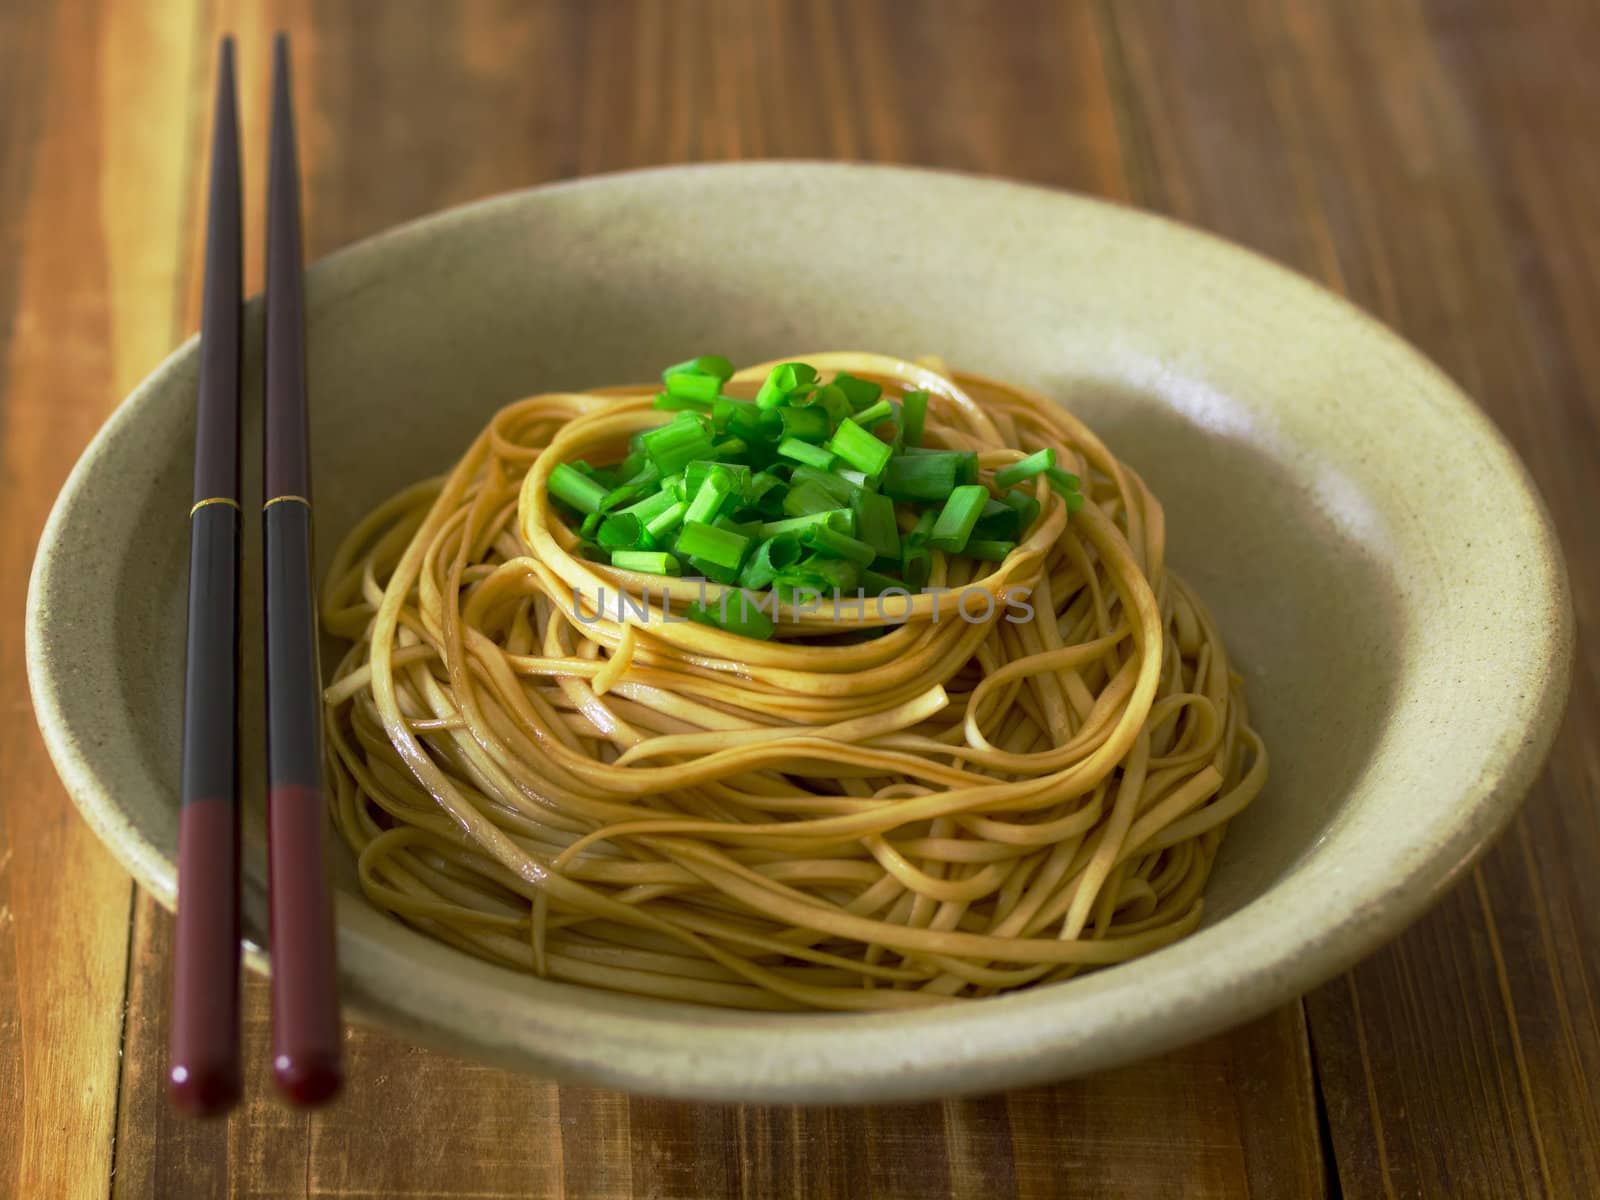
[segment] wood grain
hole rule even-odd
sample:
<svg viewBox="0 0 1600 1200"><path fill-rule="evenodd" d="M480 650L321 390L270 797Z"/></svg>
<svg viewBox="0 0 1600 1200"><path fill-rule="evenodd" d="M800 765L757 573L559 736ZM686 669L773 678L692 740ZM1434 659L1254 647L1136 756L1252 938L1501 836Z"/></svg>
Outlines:
<svg viewBox="0 0 1600 1200"><path fill-rule="evenodd" d="M1161 177L1181 180L1166 206L1322 278L1406 333L1477 397L1516 446L1540 484L1569 554L1582 649L1592 639L1600 587L1593 462L1600 403L1597 344L1584 320L1600 314L1592 185L1600 176L1600 147L1572 112L1597 89L1583 65L1600 49L1600 27L1576 5L1398 4L1379 1L1341 6L1253 4L1241 25L1194 23L1194 6L1117 8L1120 38L1144 74L1133 116L1162 147ZM1345 1195L1590 1195L1600 1177L1600 927L1600 767L1596 756L1597 655L1581 656L1566 727L1546 773L1510 834L1431 917L1345 979L1308 998L1318 1069ZM1181 10L1191 20L1184 37L1171 36Z"/></svg>
<svg viewBox="0 0 1600 1200"><path fill-rule="evenodd" d="M6 67L0 70L1 154L0 331L5 517L0 537L0 589L8 619L19 621L34 545L52 498L76 455L115 402L170 346L180 331L169 301L185 261L176 206L185 192L187 96L167 80L130 79L129 66L184 54L193 25L160 20L128 25L123 8L6 6L0 25ZM103 1195L110 1166L132 885L67 803L33 727L25 698L22 639L14 625L0 642L7 711L0 733L6 795L0 811L0 1148L0 1194L31 1197ZM145 135L152 128L176 132L160 144Z"/></svg>
<svg viewBox="0 0 1600 1200"><path fill-rule="evenodd" d="M109 406L196 322L205 110L215 37L238 34L246 169L247 282L258 286L269 33L282 26L295 38L308 248L313 255L438 207L551 179L656 163L759 156L864 158L1014 175L1160 209L1248 244L1339 289L1417 342L1480 399L1530 464L1566 542L1582 634L1572 710L1548 771L1510 835L1431 917L1348 976L1255 1024L1166 1057L1079 1082L996 1097L874 1109L691 1106L546 1083L452 1060L365 1030L349 1033L349 1095L313 1117L281 1108L255 1069L241 1112L222 1124L178 1121L162 1094L171 921L111 863L67 805L22 704L21 639L0 639L0 668L16 710L0 731L7 782L0 808L0 1195L459 1197L1319 1196L1326 1189L1354 1196L1583 1196L1600 1172L1600 667L1593 642L1600 588L1593 460L1600 424L1599 142L1590 131L1600 95L1600 26L1582 0L1306 0L1195 4L1180 0L674 0L350 4L193 0L150 6L60 2L0 7L0 423L8 495L0 525L0 587L15 614L48 500ZM265 987L246 986L247 1060L263 1068L267 1043Z"/></svg>

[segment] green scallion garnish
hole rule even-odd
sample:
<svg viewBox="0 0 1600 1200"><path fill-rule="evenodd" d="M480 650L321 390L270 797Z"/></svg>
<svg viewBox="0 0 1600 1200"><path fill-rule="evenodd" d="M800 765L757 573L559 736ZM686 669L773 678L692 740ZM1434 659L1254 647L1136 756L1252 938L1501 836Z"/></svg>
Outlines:
<svg viewBox="0 0 1600 1200"><path fill-rule="evenodd" d="M737 570L751 543L751 538L703 522L686 520L677 537L676 546L677 552L694 560L703 560L728 570Z"/></svg>
<svg viewBox="0 0 1600 1200"><path fill-rule="evenodd" d="M831 451L791 437L782 440L777 447L777 453L781 456L825 471L833 465L835 455Z"/></svg>
<svg viewBox="0 0 1600 1200"><path fill-rule="evenodd" d="M989 496L986 488L976 484L957 487L946 501L934 525L929 544L934 548L950 553L959 553L965 546Z"/></svg>
<svg viewBox="0 0 1600 1200"><path fill-rule="evenodd" d="M690 461L713 458L712 443L698 419L682 420L687 414L681 413L672 422L646 433L642 440L643 447L652 464L664 475L680 472Z"/></svg>
<svg viewBox="0 0 1600 1200"><path fill-rule="evenodd" d="M674 376L704 376L716 379L719 383L728 380L734 373L733 365L727 358L716 355L705 355L667 367L662 373L662 381L670 386Z"/></svg>
<svg viewBox="0 0 1600 1200"><path fill-rule="evenodd" d="M861 471L865 476L874 477L881 475L892 456L892 448L872 435L854 421L847 418L840 422L832 437L827 443L827 449L852 468Z"/></svg>
<svg viewBox="0 0 1600 1200"><path fill-rule="evenodd" d="M902 412L901 423L905 444L909 447L919 447L921 444L929 398L927 392L912 390L904 393L902 397Z"/></svg>
<svg viewBox="0 0 1600 1200"><path fill-rule="evenodd" d="M967 557L983 561L998 562L1003 561L1016 547L1016 542L1008 540L982 540L971 537L964 545L962 552Z"/></svg>
<svg viewBox="0 0 1600 1200"><path fill-rule="evenodd" d="M959 456L952 451L933 454L892 456L887 462L880 476L880 492L894 500L921 503L942 503L958 484Z"/></svg>
<svg viewBox="0 0 1600 1200"><path fill-rule="evenodd" d="M831 529L824 525L816 525L806 530L802 536L803 543L824 557L844 559L863 567L872 563L877 556L874 547L849 535Z"/></svg>
<svg viewBox="0 0 1600 1200"><path fill-rule="evenodd" d="M626 570L665 576L693 575L742 589L689 614L709 625L757 638L772 637L774 607L763 610L761 598L791 601L808 592L824 597L923 591L932 575L935 552L979 562L1002 562L1040 518L1039 481L1061 495L1071 513L1085 503L1078 478L1056 467L1057 451L1047 446L993 472L994 495L982 484L976 452L922 445L931 397L917 388L890 397L880 384L840 372L824 383L815 368L803 362L780 363L768 371L753 402L721 394L735 372L729 360L712 354L668 366L654 407L674 414L666 423L631 435L620 461L595 465L581 460L557 465L549 475L548 495L575 519L580 556Z"/></svg>
<svg viewBox="0 0 1600 1200"><path fill-rule="evenodd" d="M572 465L563 463L555 467L549 478L550 493L582 513L598 513L609 491L605 486L584 474Z"/></svg>
<svg viewBox="0 0 1600 1200"><path fill-rule="evenodd" d="M1040 474L1055 467L1056 456L1053 448L1046 447L996 472L994 476L994 483L999 487L1008 488Z"/></svg>
<svg viewBox="0 0 1600 1200"><path fill-rule="evenodd" d="M831 382L842 391L854 411L858 412L874 404L882 394L882 387L877 383L857 378L840 371Z"/></svg>
<svg viewBox="0 0 1600 1200"><path fill-rule="evenodd" d="M631 550L616 550L610 556L610 564L620 569L665 576L679 576L682 571L677 559L671 553Z"/></svg>

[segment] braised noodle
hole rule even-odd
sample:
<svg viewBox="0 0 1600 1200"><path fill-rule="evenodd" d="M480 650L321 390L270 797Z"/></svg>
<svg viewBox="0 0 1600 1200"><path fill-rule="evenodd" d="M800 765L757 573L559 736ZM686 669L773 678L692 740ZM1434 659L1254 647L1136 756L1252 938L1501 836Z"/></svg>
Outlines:
<svg viewBox="0 0 1600 1200"><path fill-rule="evenodd" d="M943 367L859 352L809 355L815 367L930 393L925 442L977 453L985 475L1047 445L1084 481L1081 512L1039 483L1040 518L1001 564L935 557L929 591L878 606L849 596L785 618L771 642L665 617L695 600L703 584L625 572L578 557L577 537L547 499L545 481L556 462L620 458L630 433L661 423L652 386L534 396L501 409L448 476L411 487L374 510L339 547L320 602L324 629L353 643L326 690L330 800L335 826L355 853L366 898L418 929L472 954L549 978L668 999L736 1008L884 1010L990 995L1140 956L1189 934L1201 919L1203 890L1227 824L1262 790L1268 761L1216 627L1199 599L1165 567L1163 509L1141 480L1070 413L1033 391ZM754 388L772 363L738 371L729 389ZM649 601L645 616L615 603L618 590ZM1007 620L1024 596L1034 619Z"/></svg>

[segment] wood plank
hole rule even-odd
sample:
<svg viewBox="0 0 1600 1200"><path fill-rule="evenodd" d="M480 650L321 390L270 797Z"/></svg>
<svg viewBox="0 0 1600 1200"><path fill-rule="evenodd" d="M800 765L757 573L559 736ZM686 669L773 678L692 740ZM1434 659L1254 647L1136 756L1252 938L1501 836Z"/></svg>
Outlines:
<svg viewBox="0 0 1600 1200"><path fill-rule="evenodd" d="M959 1101L870 1108L694 1105L556 1085L426 1051L377 1032L353 1029L347 1037L350 1081L346 1098L310 1117L289 1112L271 1094L264 1069L250 1072L244 1106L227 1122L198 1123L175 1116L165 1104L157 1047L166 1044L166 1010L149 992L166 985L155 966L170 961L171 919L146 898L140 899L115 1197L190 1195L365 1198L548 1197L683 1200L753 1197L1005 1200L1009 1197L1321 1195L1321 1181L1308 1056L1282 1056L1277 1048L1302 1036L1299 1006L1163 1058L1053 1087ZM253 978L245 992L247 1063L264 1064L268 1041L266 988Z"/></svg>
<svg viewBox="0 0 1600 1200"><path fill-rule="evenodd" d="M174 203L186 186L183 140L152 142L147 131L184 127L188 99L170 77L143 78L141 63L184 60L190 28L179 9L140 14L127 7L10 5L0 19L3 180L0 290L1 386L6 498L0 537L0 586L4 610L19 617L37 536L60 482L114 401L168 350L176 332L169 311L147 301L168 294L182 259ZM104 1195L111 1167L131 883L70 806L36 734L26 706L22 639L15 628L0 643L0 674L13 709L0 731L8 803L0 806L0 1091L0 1194L23 1196Z"/></svg>
<svg viewBox="0 0 1600 1200"><path fill-rule="evenodd" d="M1194 6L1118 8L1117 23L1138 72L1150 158L1183 183L1160 198L1171 209L1265 250L1343 289L1422 346L1475 395L1519 449L1545 494L1568 551L1580 627L1593 629L1600 581L1591 453L1600 424L1600 351L1591 335L1600 307L1600 237L1590 216L1600 153L1578 111L1596 92L1590 64L1600 48L1600 30L1576 5L1331 3L1251 6L1245 28L1256 49L1242 58L1236 14ZM1600 1175L1600 927L1600 804L1600 764L1594 742L1599 658L1580 631L1580 661L1569 719L1546 773L1510 834L1439 909L1390 948L1309 999L1317 1061L1344 1192L1363 1195L1584 1195Z"/></svg>
<svg viewBox="0 0 1600 1200"><path fill-rule="evenodd" d="M51 31L51 11L38 7L0 9L0 45L15 48L16 61L0 73L0 432L10 421L11 351L15 338L22 278L19 264L28 230L27 203L42 135L47 89L45 68ZM22 1118L0 1120L0 1194L17 1194L22 1186L26 1137L36 1085L30 1076L25 1049L29 1037L38 1038L41 1021L26 1022L25 1014L38 1003L24 993L43 992L48 984L22 974L25 961L55 947L24 947L21 938L34 936L32 930L18 931L18 915L27 916L48 883L13 868L18 841L35 836L35 821L22 821L0 804L0 1113ZM18 700L13 718L0 729L0 755L8 766L22 755L22 783L41 782L58 810L65 803L46 757ZM23 602L33 532L43 517L43 499L29 513L31 528L18 519L7 519L0 531L0 581L9 611L16 612ZM26 687L17 639L0 646L0 671L9 689ZM97 1137L94 1100L74 1108L67 1119Z"/></svg>
<svg viewBox="0 0 1600 1200"><path fill-rule="evenodd" d="M448 203L575 172L748 153L917 157L975 169L1011 169L1121 197L1128 189L1092 9L1030 4L1000 38L984 39L985 6L922 7L910 25L950 86L929 91L893 41L903 33L900 8L883 4L698 7L669 23L655 6L549 4L525 11L418 8L402 3L357 16L337 9L252 13L252 27L286 23L296 40L309 243L313 254ZM348 1098L310 1119L289 1118L263 1095L258 1071L243 1110L225 1125L186 1125L166 1112L160 1086L171 921L142 900L137 913L118 1166L118 1196L220 1192L255 1195L896 1196L1044 1194L1057 1176L1063 1136L1083 1165L1081 1194L1115 1194L1124 1180L1195 1177L1195 1195L1237 1195L1247 1186L1313 1196L1321 1186L1310 1075L1299 1008L1164 1060L1081 1083L1004 1098L871 1110L691 1106L548 1084L456 1062L363 1030L351 1032ZM1020 133L1019 110L1041 103L1065 140L1043 150ZM266 1058L263 988L246 988L247 1062ZM795 105L822 58L840 65L815 105ZM725 65L713 104L695 48L711 42ZM260 97L243 100L246 154L261 149ZM1150 1129L1184 1131L1173 1147L1152 1159ZM244 15L223 3L207 19L228 26ZM999 72L1019 78L995 95L985 82ZM1051 65L1065 52L1075 69L1058 79ZM1143 1113L1132 1128L1103 1115ZM988 44L976 59L964 47Z"/></svg>

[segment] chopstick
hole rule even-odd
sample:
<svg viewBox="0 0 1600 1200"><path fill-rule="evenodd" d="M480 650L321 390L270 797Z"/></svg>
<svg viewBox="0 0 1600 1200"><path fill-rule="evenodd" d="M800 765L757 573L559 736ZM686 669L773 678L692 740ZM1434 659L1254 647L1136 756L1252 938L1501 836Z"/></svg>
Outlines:
<svg viewBox="0 0 1600 1200"><path fill-rule="evenodd" d="M232 39L220 43L214 108L198 391L187 632L176 933L168 1089L176 1105L197 1115L218 1114L232 1106L239 1096L239 906L238 697L240 503L239 470L241 238L240 171Z"/></svg>
<svg viewBox="0 0 1600 1200"><path fill-rule="evenodd" d="M269 877L273 1069L281 1091L296 1104L316 1104L332 1096L341 1085L340 1028L331 899L324 845L326 819L322 788L321 695L313 580L302 256L298 181L287 38L280 33L275 40L268 206L264 400L264 502L263 513L267 704Z"/></svg>

